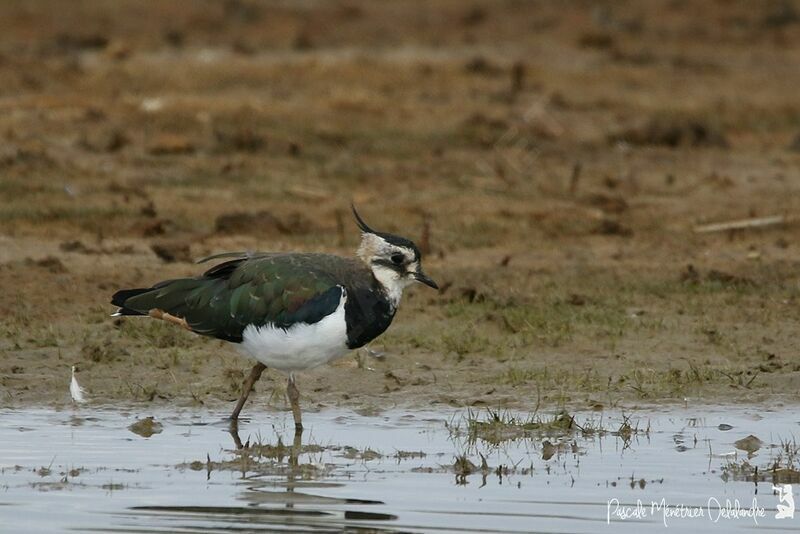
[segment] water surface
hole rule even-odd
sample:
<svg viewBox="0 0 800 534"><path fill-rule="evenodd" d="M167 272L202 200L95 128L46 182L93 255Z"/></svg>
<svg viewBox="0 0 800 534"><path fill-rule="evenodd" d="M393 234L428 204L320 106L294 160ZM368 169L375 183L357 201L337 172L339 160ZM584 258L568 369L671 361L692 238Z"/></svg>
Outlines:
<svg viewBox="0 0 800 534"><path fill-rule="evenodd" d="M261 530L431 532L636 532L668 528L680 532L723 532L767 529L793 531L800 529L800 510L795 519L775 519L778 498L771 482L798 482L793 443L800 419L794 406L776 409L704 407L574 414L576 423L585 431L535 432L524 438L493 443L469 437L464 411L428 412L397 410L374 416L332 410L304 414L308 429L297 444L284 414L254 414L239 426L238 441L250 447L241 452L221 413L187 410L179 411L105 408L0 410L0 523L2 532L95 531L132 532L233 532ZM145 438L128 427L149 415L161 425L161 431ZM749 453L733 444L752 435L762 440L761 447ZM668 517L651 503L663 501L673 513L697 517ZM756 499L756 518L735 511L750 510ZM627 419L631 432L618 432Z"/></svg>

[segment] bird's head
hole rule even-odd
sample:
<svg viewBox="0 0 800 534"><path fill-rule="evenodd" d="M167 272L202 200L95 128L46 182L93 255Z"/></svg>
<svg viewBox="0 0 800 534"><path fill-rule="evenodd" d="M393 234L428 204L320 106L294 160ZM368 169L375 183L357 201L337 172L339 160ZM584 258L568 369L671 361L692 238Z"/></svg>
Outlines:
<svg viewBox="0 0 800 534"><path fill-rule="evenodd" d="M438 290L438 285L423 272L421 264L421 255L418 248L411 240L388 233L378 232L370 228L364 221L353 206L353 212L357 223L362 233L361 242L357 252L358 257L372 270L374 276L382 285L391 299L399 302L403 289L414 282L419 282Z"/></svg>

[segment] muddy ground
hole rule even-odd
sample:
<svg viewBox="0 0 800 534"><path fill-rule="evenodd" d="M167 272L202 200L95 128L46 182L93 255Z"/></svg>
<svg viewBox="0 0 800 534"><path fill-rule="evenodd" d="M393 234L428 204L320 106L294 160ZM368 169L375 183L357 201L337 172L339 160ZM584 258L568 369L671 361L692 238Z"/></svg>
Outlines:
<svg viewBox="0 0 800 534"><path fill-rule="evenodd" d="M311 250L352 255L358 236L347 209L353 199L370 225L417 239L424 250L426 269L443 286L438 294L421 286L409 292L390 331L370 345L383 359L360 353L298 377L305 409L337 405L371 412L400 404L514 407L566 404L589 407L665 402L799 400L800 368L797 345L800 181L800 7L791 2L402 2L86 2L3 1L0 14L0 404L66 404L70 364L94 400L219 405L233 401L249 364L221 341L204 339L151 320L113 321L109 297L116 290L200 272L193 259L229 250ZM762 216L785 216L785 222L752 229L697 234L697 225ZM270 371L257 386L256 407L284 409L283 377Z"/></svg>

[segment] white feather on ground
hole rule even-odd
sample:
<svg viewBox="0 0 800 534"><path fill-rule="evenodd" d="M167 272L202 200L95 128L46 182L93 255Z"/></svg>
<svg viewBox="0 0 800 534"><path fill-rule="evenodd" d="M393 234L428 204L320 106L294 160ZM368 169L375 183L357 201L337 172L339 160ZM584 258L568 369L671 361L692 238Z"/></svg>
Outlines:
<svg viewBox="0 0 800 534"><path fill-rule="evenodd" d="M73 401L76 403L81 404L86 402L85 396L85 391L79 384L76 378L75 373L75 366L72 366L71 371L70 393Z"/></svg>

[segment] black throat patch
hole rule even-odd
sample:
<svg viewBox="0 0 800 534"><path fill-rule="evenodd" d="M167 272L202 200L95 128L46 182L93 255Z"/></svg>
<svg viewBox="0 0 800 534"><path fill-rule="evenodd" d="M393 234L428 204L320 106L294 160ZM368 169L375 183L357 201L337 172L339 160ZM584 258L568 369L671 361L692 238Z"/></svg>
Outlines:
<svg viewBox="0 0 800 534"><path fill-rule="evenodd" d="M391 325L396 309L390 303L383 292L377 288L355 288L348 291L348 299L345 305L345 316L347 331L347 345L349 349L355 349L363 346L380 335Z"/></svg>

